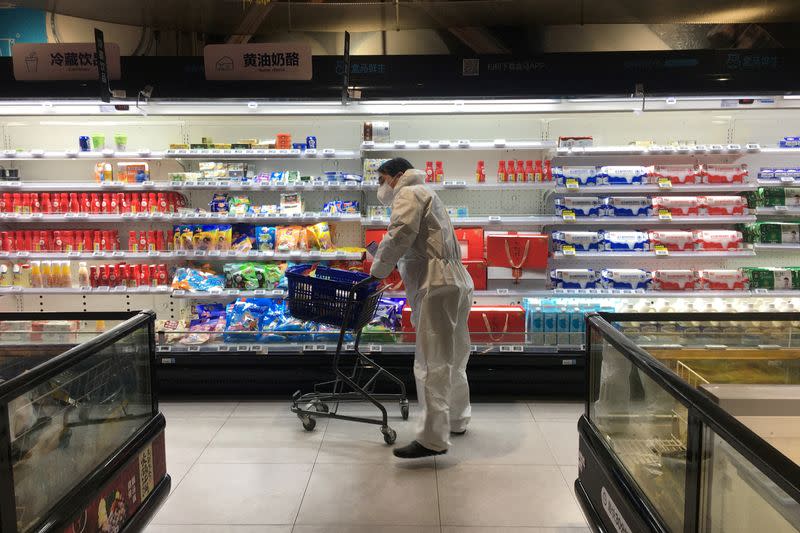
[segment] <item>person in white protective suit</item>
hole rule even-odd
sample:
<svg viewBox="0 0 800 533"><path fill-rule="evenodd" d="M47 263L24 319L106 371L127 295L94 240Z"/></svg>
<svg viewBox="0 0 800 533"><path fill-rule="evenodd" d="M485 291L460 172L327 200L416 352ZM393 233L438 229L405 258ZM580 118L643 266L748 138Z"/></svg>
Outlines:
<svg viewBox="0 0 800 533"><path fill-rule="evenodd" d="M378 199L392 209L387 233L378 247L370 275L383 280L397 266L404 283L416 336L414 371L419 402L422 412L416 440L406 446L394 449L394 455L401 458L414 458L447 453L450 434L464 435L471 413L466 368L470 352L470 342L467 321L473 298L473 282L461 261L461 250L446 208L438 197L425 183L425 172L414 169L406 159L396 158L383 163L379 169Z"/></svg>

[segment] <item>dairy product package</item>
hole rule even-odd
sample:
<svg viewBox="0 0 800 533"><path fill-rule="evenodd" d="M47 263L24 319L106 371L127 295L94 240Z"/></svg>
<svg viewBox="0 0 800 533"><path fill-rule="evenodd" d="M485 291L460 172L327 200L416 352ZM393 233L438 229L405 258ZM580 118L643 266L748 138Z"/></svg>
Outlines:
<svg viewBox="0 0 800 533"><path fill-rule="evenodd" d="M594 185L598 185L599 168L595 166L560 166L552 168L552 173L553 179L559 186L566 186L568 180L575 180L579 186Z"/></svg>
<svg viewBox="0 0 800 533"><path fill-rule="evenodd" d="M696 250L713 250L722 251L737 250L741 248L743 243L743 237L741 232L733 230L696 230L693 232Z"/></svg>
<svg viewBox="0 0 800 533"><path fill-rule="evenodd" d="M601 273L601 280L603 285L608 288L623 289L648 289L652 281L652 276L650 272L640 269L604 269Z"/></svg>
<svg viewBox="0 0 800 533"><path fill-rule="evenodd" d="M747 179L748 175L748 169L746 165L727 165L722 164L718 165L704 165L702 169L702 183L717 184L744 183Z"/></svg>
<svg viewBox="0 0 800 533"><path fill-rule="evenodd" d="M740 270L727 269L725 270L721 269L719 270L702 270L698 271L699 281L699 288L706 290L746 290L748 287L748 277Z"/></svg>
<svg viewBox="0 0 800 533"><path fill-rule="evenodd" d="M701 180L701 171L698 166L684 165L659 165L651 168L650 174L648 176L648 182L656 184L662 179L668 179L673 185L690 184L695 184Z"/></svg>
<svg viewBox="0 0 800 533"><path fill-rule="evenodd" d="M695 239L692 231L674 230L652 230L648 232L651 248L656 249L656 246L662 246L671 251L691 251L695 249Z"/></svg>
<svg viewBox="0 0 800 533"><path fill-rule="evenodd" d="M800 244L800 224L777 222L762 222L751 225L748 225L746 231L750 232L754 238L754 242L767 243L773 243Z"/></svg>
<svg viewBox="0 0 800 533"><path fill-rule="evenodd" d="M620 185L643 184L647 183L647 177L650 172L649 167L639 166L603 166L600 170L600 174L603 182L612 185Z"/></svg>
<svg viewBox="0 0 800 533"><path fill-rule="evenodd" d="M617 196L604 198L603 203L606 216L626 216L630 217L639 216L648 216L652 215L652 203L649 197L643 196Z"/></svg>
<svg viewBox="0 0 800 533"><path fill-rule="evenodd" d="M540 346L544 345L544 328L543 319L544 321L542 306L537 303L533 303L528 299L525 306L526 310L526 316L527 338L528 342L533 345Z"/></svg>
<svg viewBox="0 0 800 533"><path fill-rule="evenodd" d="M800 207L800 188L794 187L768 187L759 189L759 194L764 206L769 207L779 206L794 207Z"/></svg>
<svg viewBox="0 0 800 533"><path fill-rule="evenodd" d="M600 278L599 273L592 269L555 269L550 271L550 277L553 288L570 289L579 289L594 288L598 285Z"/></svg>
<svg viewBox="0 0 800 533"><path fill-rule="evenodd" d="M635 231L601 231L601 242L600 247L601 251L645 251L649 249L649 238L647 232Z"/></svg>
<svg viewBox="0 0 800 533"><path fill-rule="evenodd" d="M701 198L701 202L705 207L706 214L711 215L744 215L747 205L747 201L744 196L705 196Z"/></svg>
<svg viewBox="0 0 800 533"><path fill-rule="evenodd" d="M576 251L598 251L600 247L601 236L598 232L586 231L554 231L552 234L552 241L555 249L561 251L565 245L573 246Z"/></svg>
<svg viewBox="0 0 800 533"><path fill-rule="evenodd" d="M586 197L561 197L555 199L555 211L557 215L561 216L566 209L574 212L576 216L602 216L602 202L600 198L588 196Z"/></svg>
<svg viewBox="0 0 800 533"><path fill-rule="evenodd" d="M693 270L656 270L652 272L653 279L652 286L653 290L666 291L672 291L695 290L699 282L699 277L697 272Z"/></svg>
<svg viewBox="0 0 800 533"><path fill-rule="evenodd" d="M748 277L750 289L789 290L795 290L800 289L800 267L776 268L747 267L741 269Z"/></svg>
<svg viewBox="0 0 800 533"><path fill-rule="evenodd" d="M657 212L661 210L665 210L670 212L672 216L695 216L699 215L702 204L702 198L695 196L657 196L652 198L653 209Z"/></svg>

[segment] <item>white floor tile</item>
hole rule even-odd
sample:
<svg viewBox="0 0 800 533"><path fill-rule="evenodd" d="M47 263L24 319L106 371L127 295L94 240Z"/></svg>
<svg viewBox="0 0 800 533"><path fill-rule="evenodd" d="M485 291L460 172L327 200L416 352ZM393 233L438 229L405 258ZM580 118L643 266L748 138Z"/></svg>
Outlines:
<svg viewBox="0 0 800 533"><path fill-rule="evenodd" d="M395 460L392 454L393 446L386 444L380 431L379 426L338 420L332 420L327 428L317 460L317 464L344 463L392 465ZM396 445L404 446L414 439L416 424L412 421L391 421L389 426L397 432ZM433 458L426 458L427 464L433 468Z"/></svg>
<svg viewBox="0 0 800 533"><path fill-rule="evenodd" d="M381 416L379 409L370 402L363 401L359 402L348 402L339 404L338 414L367 417L372 418L379 419ZM399 401L387 401L382 403L387 411L388 418L391 422L402 421ZM413 417L419 413L418 403L412 401L409 405L410 416Z"/></svg>
<svg viewBox="0 0 800 533"><path fill-rule="evenodd" d="M316 464L296 524L309 525L345 525L349 524L370 525L439 525L436 479L434 468L409 462L396 464L378 465L348 465Z"/></svg>
<svg viewBox="0 0 800 533"><path fill-rule="evenodd" d="M160 525L152 524L144 530L144 533L292 533L292 525L280 526L270 526L260 525L256 526L250 525Z"/></svg>
<svg viewBox="0 0 800 533"><path fill-rule="evenodd" d="M486 419L494 421L499 420L532 420L532 414L526 402L503 402L501 403L472 403L472 416L473 420L484 420Z"/></svg>
<svg viewBox="0 0 800 533"><path fill-rule="evenodd" d="M517 527L472 527L444 526L441 533L590 533L590 529L586 528L557 528Z"/></svg>
<svg viewBox="0 0 800 533"><path fill-rule="evenodd" d="M165 401L159 403L159 407L169 423L170 418L204 417L203 418L221 417L228 418L240 402L236 401Z"/></svg>
<svg viewBox="0 0 800 533"><path fill-rule="evenodd" d="M478 466L463 466L438 471L438 477L442 525L465 526L546 527L584 527L585 523L577 504L569 491L557 466L521 465L484 465Z"/></svg>
<svg viewBox="0 0 800 533"><path fill-rule="evenodd" d="M199 463L301 463L314 464L328 421L320 418L314 431L305 431L300 421L295 415L286 419L245 417L228 419L199 458Z"/></svg>
<svg viewBox="0 0 800 533"><path fill-rule="evenodd" d="M152 522L156 524L251 525L261 524L278 525L293 525L313 465L293 464L195 464Z"/></svg>
<svg viewBox="0 0 800 533"><path fill-rule="evenodd" d="M396 526L376 525L362 526L356 525L334 526L312 526L296 525L291 533L440 533L440 526Z"/></svg>
<svg viewBox="0 0 800 533"><path fill-rule="evenodd" d="M174 492L174 491L188 472L192 465L192 463L184 462L167 463L167 471L171 478L171 488L170 493Z"/></svg>
<svg viewBox="0 0 800 533"><path fill-rule="evenodd" d="M446 455L436 457L437 467L444 468L460 464L527 464L556 465L555 460L539 427L533 420L523 421L477 419L471 423L465 436L451 436L452 446Z"/></svg>
<svg viewBox="0 0 800 533"><path fill-rule="evenodd" d="M538 423L552 452L556 459L557 464L562 465L576 465L578 462L578 440L577 421L544 421Z"/></svg>
<svg viewBox="0 0 800 533"><path fill-rule="evenodd" d="M165 436L165 443L167 464L178 463L194 463L217 432L225 422L226 418L207 418L191 417L189 418L168 418L166 423Z"/></svg>
<svg viewBox="0 0 800 533"><path fill-rule="evenodd" d="M297 417L290 410L291 403L288 398L285 400L261 401L244 400L239 403L230 415L235 418L240 417L257 417L261 418L270 417L282 418Z"/></svg>
<svg viewBox="0 0 800 533"><path fill-rule="evenodd" d="M577 422L578 418L585 412L585 404L582 402L528 402L534 418L538 421L555 420L568 420Z"/></svg>
<svg viewBox="0 0 800 533"><path fill-rule="evenodd" d="M569 488L572 489L576 480L578 477L578 465L563 465L559 467L566 482Z"/></svg>

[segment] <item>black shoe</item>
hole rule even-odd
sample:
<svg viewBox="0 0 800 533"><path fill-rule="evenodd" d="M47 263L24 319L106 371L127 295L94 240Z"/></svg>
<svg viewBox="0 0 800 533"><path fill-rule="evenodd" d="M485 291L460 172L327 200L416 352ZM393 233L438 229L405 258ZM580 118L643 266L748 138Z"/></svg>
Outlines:
<svg viewBox="0 0 800 533"><path fill-rule="evenodd" d="M446 454L448 450L438 451L431 450L423 446L416 441L413 441L406 446L394 449L393 453L395 457L406 459L411 459Z"/></svg>
<svg viewBox="0 0 800 533"><path fill-rule="evenodd" d="M450 434L454 436L462 436L466 434L467 430L468 429L463 429L465 430L457 431L451 431Z"/></svg>

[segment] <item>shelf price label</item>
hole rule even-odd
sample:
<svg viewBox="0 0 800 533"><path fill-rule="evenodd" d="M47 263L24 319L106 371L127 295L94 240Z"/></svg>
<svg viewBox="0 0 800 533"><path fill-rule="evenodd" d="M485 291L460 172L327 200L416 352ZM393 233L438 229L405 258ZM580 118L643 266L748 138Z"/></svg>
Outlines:
<svg viewBox="0 0 800 533"><path fill-rule="evenodd" d="M576 256L576 250L574 245L563 245L562 248L562 254L565 256Z"/></svg>
<svg viewBox="0 0 800 533"><path fill-rule="evenodd" d="M567 178L565 181L565 188L569 190L578 190L579 188L579 183L577 179L571 178Z"/></svg>
<svg viewBox="0 0 800 533"><path fill-rule="evenodd" d="M507 288L499 288L495 290L498 295L508 295L509 293L509 289Z"/></svg>
<svg viewBox="0 0 800 533"><path fill-rule="evenodd" d="M574 211L572 210L563 210L561 214L562 214L562 220L565 222L575 222L576 220L576 215Z"/></svg>
<svg viewBox="0 0 800 533"><path fill-rule="evenodd" d="M667 209L659 209L658 212L658 219L661 220L666 221L670 221L672 220L672 216L671 212Z"/></svg>
<svg viewBox="0 0 800 533"><path fill-rule="evenodd" d="M368 346L368 351L371 352L382 352L382 345L378 344L371 344L369 345Z"/></svg>
<svg viewBox="0 0 800 533"><path fill-rule="evenodd" d="M221 345L217 346L217 351L220 352L229 352L230 350L230 346L226 345Z"/></svg>
<svg viewBox="0 0 800 533"><path fill-rule="evenodd" d="M488 217L488 221L491 222L500 222L502 221L502 217L497 215L493 215Z"/></svg>
<svg viewBox="0 0 800 533"><path fill-rule="evenodd" d="M304 344L302 347L303 352L317 352L326 351L326 345L322 344Z"/></svg>
<svg viewBox="0 0 800 533"><path fill-rule="evenodd" d="M512 345L500 345L499 347L499 351L502 352L515 352L519 353L524 351L524 346L520 344L516 344Z"/></svg>
<svg viewBox="0 0 800 533"><path fill-rule="evenodd" d="M671 190L673 186L672 181L668 178L659 178L657 182L658 188L664 190Z"/></svg>
<svg viewBox="0 0 800 533"><path fill-rule="evenodd" d="M669 251L667 247L663 245L656 245L654 248L655 255L658 256L667 256L669 255Z"/></svg>
<svg viewBox="0 0 800 533"><path fill-rule="evenodd" d="M756 294L769 294L769 290L768 289L760 288L755 288L757 289L753 289L753 293Z"/></svg>

